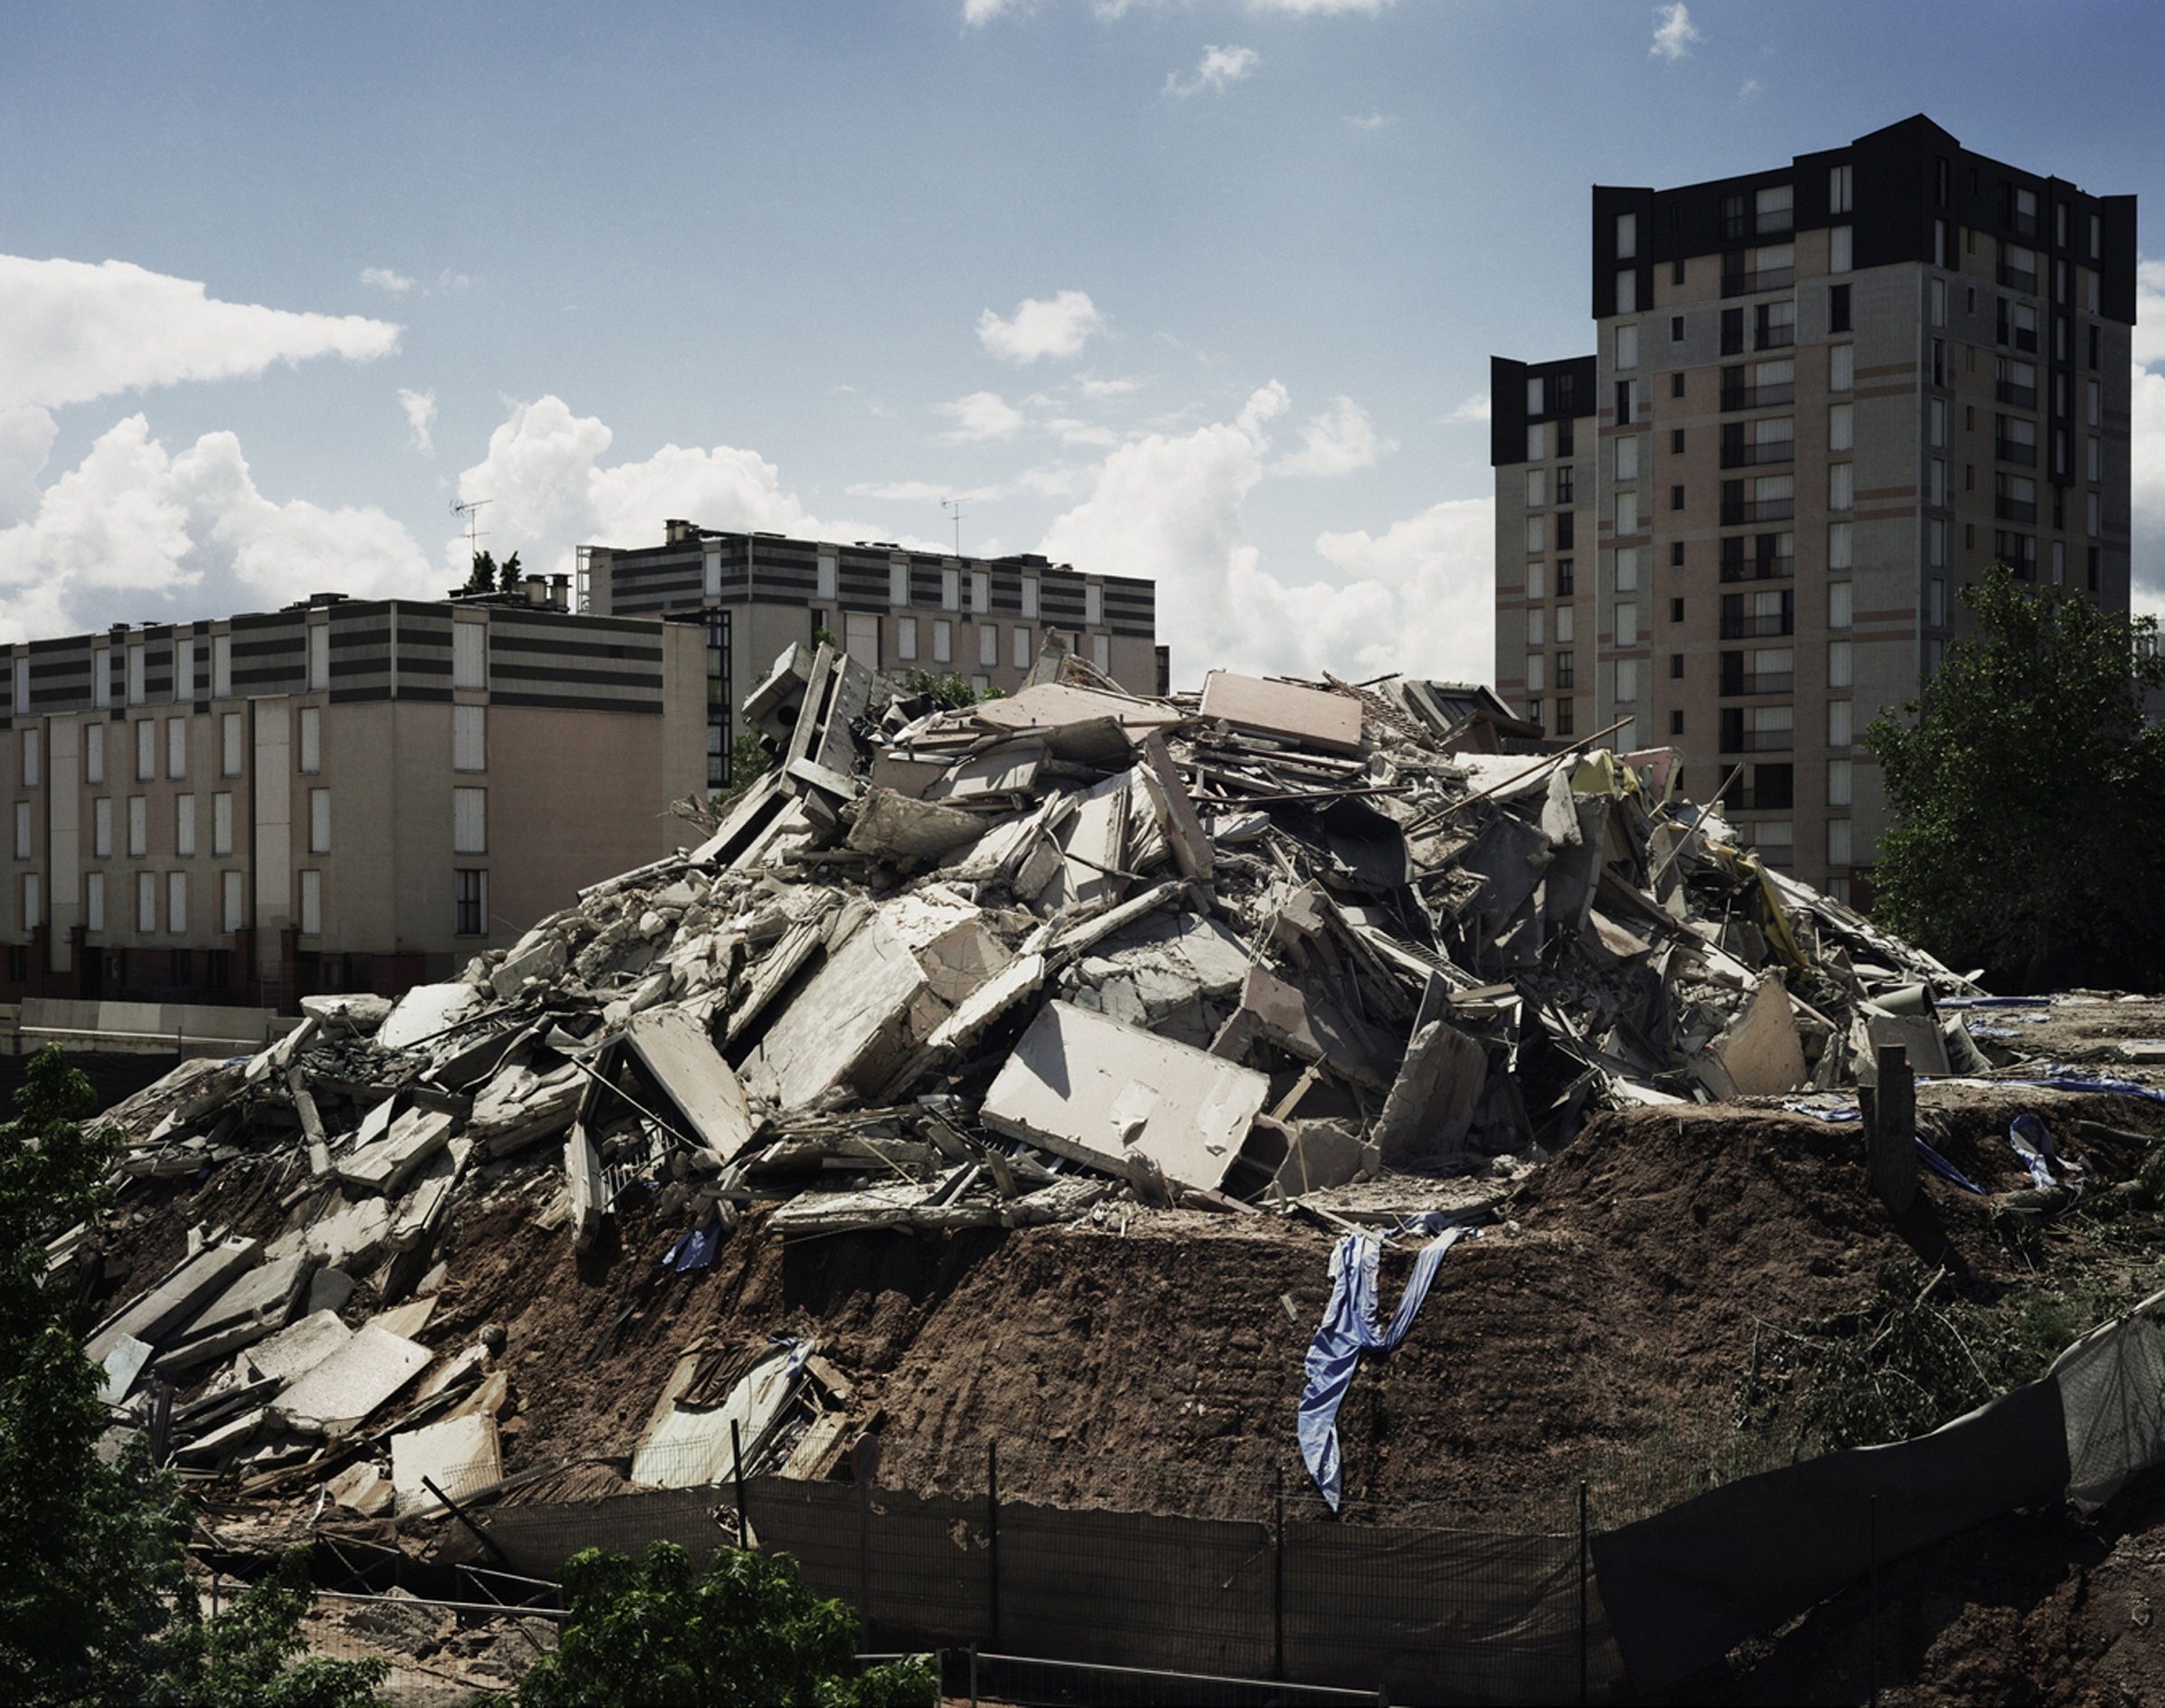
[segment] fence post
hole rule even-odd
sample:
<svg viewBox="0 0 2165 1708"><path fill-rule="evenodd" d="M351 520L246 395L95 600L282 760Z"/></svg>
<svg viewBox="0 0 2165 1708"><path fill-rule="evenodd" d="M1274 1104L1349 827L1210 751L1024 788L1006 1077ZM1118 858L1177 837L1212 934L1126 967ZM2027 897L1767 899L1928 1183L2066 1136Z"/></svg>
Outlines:
<svg viewBox="0 0 2165 1708"><path fill-rule="evenodd" d="M1588 1485L1583 1478L1578 1486L1578 1701L1583 1708L1589 1699L1588 1610Z"/></svg>
<svg viewBox="0 0 2165 1708"><path fill-rule="evenodd" d="M1285 1678L1285 1484L1283 1464L1274 1466L1275 1514L1273 1534L1274 1574L1274 1679L1283 1682Z"/></svg>
<svg viewBox="0 0 2165 1708"><path fill-rule="evenodd" d="M751 1548L751 1537L748 1518L745 1480L739 1420L732 1418L730 1427L735 1495L739 1527L739 1548L748 1551Z"/></svg>
<svg viewBox="0 0 2165 1708"><path fill-rule="evenodd" d="M978 1708L979 1701L978 1673L978 1647L972 1643L968 1651L969 1682L969 1708Z"/></svg>
<svg viewBox="0 0 2165 1708"><path fill-rule="evenodd" d="M1001 1644L1000 1558L998 1467L996 1440L988 1440L986 1446L989 1627L992 1646L997 1653Z"/></svg>

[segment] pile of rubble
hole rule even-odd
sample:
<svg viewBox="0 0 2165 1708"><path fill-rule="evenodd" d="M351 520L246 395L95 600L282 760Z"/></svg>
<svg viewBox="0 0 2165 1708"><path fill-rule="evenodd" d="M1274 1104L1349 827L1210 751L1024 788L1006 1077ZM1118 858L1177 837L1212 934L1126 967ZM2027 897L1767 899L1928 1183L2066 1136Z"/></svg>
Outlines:
<svg viewBox="0 0 2165 1708"><path fill-rule="evenodd" d="M308 998L301 1025L257 1056L187 1064L108 1113L123 1132L121 1225L155 1183L245 1162L266 1174L285 1220L268 1240L200 1229L172 1272L120 1304L92 1340L114 1406L149 1418L179 1465L240 1475L243 1487L310 1487L360 1512L418 1508L494 1479L506 1380L489 1340L440 1358L415 1341L456 1253L451 1219L543 1171L562 1176L543 1216L585 1250L629 1199L682 1226L668 1263L699 1269L753 1204L775 1235L1067 1222L1150 1205L1373 1220L1379 1182L1393 1206L1422 1208L1424 1186L1526 1168L1565 1144L1594 1109L1844 1087L1869 1072L1877 1045L1905 1042L1920 1066L1984 1066L1962 1024L1935 1007L1976 987L1746 853L1719 815L1674 797L1672 752L1541 751L1487 690L1395 680L1363 687L1212 673L1200 696L1134 698L1055 649L1014 697L946 709L824 647L787 652L743 709L773 759L696 849L596 886L509 949L400 999ZM832 1407L848 1384L807 1346L778 1346L747 1369L681 1368L658 1403L638 1481L706 1481L732 1422L761 1464L814 1469L842 1450ZM99 1264L114 1230L80 1228L54 1247L54 1263Z"/></svg>

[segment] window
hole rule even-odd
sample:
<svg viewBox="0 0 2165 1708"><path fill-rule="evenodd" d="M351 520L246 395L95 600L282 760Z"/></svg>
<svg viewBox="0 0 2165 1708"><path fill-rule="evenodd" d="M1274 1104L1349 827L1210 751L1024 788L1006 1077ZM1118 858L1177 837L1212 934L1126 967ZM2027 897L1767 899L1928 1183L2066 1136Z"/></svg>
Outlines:
<svg viewBox="0 0 2165 1708"><path fill-rule="evenodd" d="M1684 674L1684 654L1672 652L1670 656L1670 675L1672 680L1681 680Z"/></svg>
<svg viewBox="0 0 2165 1708"><path fill-rule="evenodd" d="M1558 736L1569 737L1575 733L1575 703L1567 698L1556 701L1554 726L1554 733Z"/></svg>
<svg viewBox="0 0 2165 1708"><path fill-rule="evenodd" d="M1843 343L1831 346L1829 352L1829 389L1835 391L1848 391L1854 388L1854 344Z"/></svg>
<svg viewBox="0 0 2165 1708"><path fill-rule="evenodd" d="M1853 584L1848 580L1831 581L1828 584L1828 628L1836 631L1847 631L1851 627L1853 617Z"/></svg>
<svg viewBox="0 0 2165 1708"><path fill-rule="evenodd" d="M454 787L454 853L485 854L487 850L486 817L487 790L478 787Z"/></svg>
<svg viewBox="0 0 2165 1708"><path fill-rule="evenodd" d="M1847 819L1829 820L1827 826L1827 856L1830 866L1843 867L1850 864L1852 852L1851 821Z"/></svg>
<svg viewBox="0 0 2165 1708"><path fill-rule="evenodd" d="M2063 584L2066 578L2066 546L2064 541L2055 540L2051 545L2051 575L2054 585Z"/></svg>
<svg viewBox="0 0 2165 1708"><path fill-rule="evenodd" d="M1685 487L1681 484L1672 484L1670 491L1670 508L1673 512L1685 509Z"/></svg>
<svg viewBox="0 0 2165 1708"><path fill-rule="evenodd" d="M1638 361L1638 326L1634 324L1627 323L1616 326L1614 344L1614 367L1620 371L1629 371L1636 368Z"/></svg>
<svg viewBox="0 0 2165 1708"><path fill-rule="evenodd" d="M1670 395L1672 399L1683 399L1686 394L1686 374L1680 370L1671 373L1670 377Z"/></svg>
<svg viewBox="0 0 2165 1708"><path fill-rule="evenodd" d="M134 724L136 749L135 775L137 782L154 781L156 774L156 725L155 720L144 719Z"/></svg>
<svg viewBox="0 0 2165 1708"><path fill-rule="evenodd" d="M837 554L823 549L817 554L815 575L815 597L824 601L833 601L838 598L839 565Z"/></svg>
<svg viewBox="0 0 2165 1708"><path fill-rule="evenodd" d="M1686 606L1684 598L1680 596L1671 597L1669 616L1671 623L1681 623L1684 619Z"/></svg>
<svg viewBox="0 0 2165 1708"><path fill-rule="evenodd" d="M146 934L155 932L157 894L156 875L149 870L137 873L136 883L136 931Z"/></svg>
<svg viewBox="0 0 2165 1708"><path fill-rule="evenodd" d="M1638 586L1638 550L1634 548L1620 548L1615 551L1614 562L1615 591L1621 593L1636 591Z"/></svg>
<svg viewBox="0 0 2165 1708"><path fill-rule="evenodd" d="M1619 601L1614 607L1614 643L1619 646L1633 646L1638 643L1637 605L1635 601Z"/></svg>
<svg viewBox="0 0 2165 1708"><path fill-rule="evenodd" d="M1846 224L1831 228L1829 235L1830 255L1829 272L1835 274L1846 274L1852 270L1852 228ZM1843 315L1842 327L1847 327L1848 296L1849 286L1835 287Z"/></svg>
<svg viewBox="0 0 2165 1708"><path fill-rule="evenodd" d="M1614 420L1617 426L1628 426L1633 421L1633 382L1628 380L1615 380Z"/></svg>
<svg viewBox="0 0 2165 1708"><path fill-rule="evenodd" d="M705 598L719 599L723 593L723 566L720 541L704 541L702 548L703 577L703 592Z"/></svg>
<svg viewBox="0 0 2165 1708"><path fill-rule="evenodd" d="M102 784L105 780L105 743L106 725L92 721L85 726L85 781L92 784Z"/></svg>
<svg viewBox="0 0 2165 1708"><path fill-rule="evenodd" d="M1619 482L1635 482L1639 474L1639 437L1635 435L1615 440L1615 480Z"/></svg>
<svg viewBox="0 0 2165 1708"><path fill-rule="evenodd" d="M1525 593L1529 598L1541 598L1546 596L1545 565L1537 561L1527 564Z"/></svg>
<svg viewBox="0 0 2165 1708"><path fill-rule="evenodd" d="M31 802L19 801L14 806L14 859L21 860L30 859L33 853L33 829Z"/></svg>
<svg viewBox="0 0 2165 1708"><path fill-rule="evenodd" d="M1671 540L1670 547L1670 564L1672 568L1683 568L1685 560L1685 543L1680 540Z"/></svg>
<svg viewBox="0 0 2165 1708"><path fill-rule="evenodd" d="M228 932L236 932L245 928L245 887L242 874L237 871L227 871L221 875L223 929Z"/></svg>
<svg viewBox="0 0 2165 1708"><path fill-rule="evenodd" d="M146 689L146 648L142 642L134 642L127 644L126 657L127 680L126 686L127 705L138 705L144 703Z"/></svg>
<svg viewBox="0 0 2165 1708"><path fill-rule="evenodd" d="M1556 560L1556 593L1558 597L1568 597L1574 593L1574 580L1575 560L1567 557Z"/></svg>
<svg viewBox="0 0 2165 1708"><path fill-rule="evenodd" d="M106 894L105 875L102 871L87 874L85 884L85 921L87 928L92 932L103 932L106 927Z"/></svg>
<svg viewBox="0 0 2165 1708"><path fill-rule="evenodd" d="M1526 383L1526 413L1530 416L1545 414L1544 380L1541 376L1530 376Z"/></svg>
<svg viewBox="0 0 2165 1708"><path fill-rule="evenodd" d="M1555 502L1560 505L1568 505L1575 501L1575 475L1573 468L1567 464L1555 471Z"/></svg>
<svg viewBox="0 0 2165 1708"><path fill-rule="evenodd" d="M331 793L328 789L317 788L309 791L309 822L310 851L314 854L327 854L331 847Z"/></svg>
<svg viewBox="0 0 2165 1708"><path fill-rule="evenodd" d="M315 869L304 869L298 874L299 883L300 914L299 929L303 935L320 935L323 928L322 898L322 873Z"/></svg>
<svg viewBox="0 0 2165 1708"><path fill-rule="evenodd" d="M1849 463L1831 464L1829 469L1829 508L1837 511L1846 511L1853 508L1853 465Z"/></svg>
<svg viewBox="0 0 2165 1708"><path fill-rule="evenodd" d="M453 685L455 689L481 690L486 688L487 632L485 624L481 622L455 622L453 627Z"/></svg>
<svg viewBox="0 0 2165 1708"><path fill-rule="evenodd" d="M1637 493L1632 492L1619 492L1615 498L1614 531L1620 535L1635 535L1640 530Z"/></svg>
<svg viewBox="0 0 2165 1708"><path fill-rule="evenodd" d="M1671 316L1671 338L1672 343L1680 343L1683 341L1685 331L1685 317L1680 314Z"/></svg>
<svg viewBox="0 0 2165 1708"><path fill-rule="evenodd" d="M1536 468L1527 472L1527 504L1532 508L1543 508L1548 504L1548 478L1547 470Z"/></svg>
<svg viewBox="0 0 2165 1708"><path fill-rule="evenodd" d="M960 569L954 568L942 569L942 591L941 601L942 608L952 611L960 609Z"/></svg>
<svg viewBox="0 0 2165 1708"><path fill-rule="evenodd" d="M1852 405L1845 402L1830 405L1828 415L1828 450L1834 452L1845 452L1854 449Z"/></svg>
<svg viewBox="0 0 2165 1708"><path fill-rule="evenodd" d="M455 705L452 709L452 767L456 772L475 773L485 771L486 764L486 708L480 705ZM313 709L302 709L304 751L307 749L310 712ZM305 762L303 771L312 769Z"/></svg>
<svg viewBox="0 0 2165 1708"><path fill-rule="evenodd" d="M2085 531L2088 538L2096 539L2101 533L2101 509L2100 495L2094 491L2085 493Z"/></svg>
<svg viewBox="0 0 2165 1708"><path fill-rule="evenodd" d="M311 690L326 690L330 685L330 633L328 622L312 624L308 630L308 680Z"/></svg>
<svg viewBox="0 0 2165 1708"><path fill-rule="evenodd" d="M221 715L221 776L236 777L241 774L243 755L242 720L240 714L229 712Z"/></svg>
<svg viewBox="0 0 2165 1708"><path fill-rule="evenodd" d="M910 577L908 560L890 560L889 577L889 599L890 605L900 606L908 605L910 599Z"/></svg>
<svg viewBox="0 0 2165 1708"><path fill-rule="evenodd" d="M128 797L128 853L131 858L142 858L147 854L147 798L138 795Z"/></svg>
<svg viewBox="0 0 2165 1708"><path fill-rule="evenodd" d="M2100 590L2102 580L2102 547L2092 545L2087 548L2087 589L2094 593Z"/></svg>
<svg viewBox="0 0 2165 1708"><path fill-rule="evenodd" d="M192 793L179 794L175 798L175 854L181 858L193 858L196 852L196 825L195 795Z"/></svg>
<svg viewBox="0 0 2165 1708"><path fill-rule="evenodd" d="M1934 328L1945 326L1947 314L1947 294L1946 282L1944 278L1933 277L1929 283L1929 322Z"/></svg>
<svg viewBox="0 0 2165 1708"><path fill-rule="evenodd" d="M918 618L906 616L897 620L897 650L899 658L905 662L917 660L918 654Z"/></svg>
<svg viewBox="0 0 2165 1708"><path fill-rule="evenodd" d="M1928 442L1934 448L1943 449L1946 447L1948 433L1948 410L1946 399L1933 398L1928 400L1927 417L1928 422Z"/></svg>
<svg viewBox="0 0 2165 1708"><path fill-rule="evenodd" d="M1567 644L1575 639L1575 607L1568 605L1563 605L1556 608L1554 630L1556 642L1559 644Z"/></svg>
<svg viewBox="0 0 2165 1708"><path fill-rule="evenodd" d="M1829 212L1835 214L1853 212L1853 167L1848 164L1840 164L1829 168Z"/></svg>
<svg viewBox="0 0 2165 1708"><path fill-rule="evenodd" d="M1530 690L1539 694L1546 689L1546 655L1539 652L1527 654L1526 664L1526 685Z"/></svg>
<svg viewBox="0 0 2165 1708"><path fill-rule="evenodd" d="M314 707L301 707L298 713L299 744L298 769L302 774L312 774L321 772L320 709ZM455 707L455 730L456 713L470 710L479 711L480 708Z"/></svg>
<svg viewBox="0 0 2165 1708"><path fill-rule="evenodd" d="M1621 259L1635 258L1637 227L1635 213L1626 212L1615 217L1616 258Z"/></svg>
<svg viewBox="0 0 2165 1708"><path fill-rule="evenodd" d="M1853 547L1852 524L1846 521L1828 524L1828 568L1832 570L1848 570L1853 567Z"/></svg>
<svg viewBox="0 0 2165 1708"><path fill-rule="evenodd" d="M485 935L487 931L486 871L475 868L455 869L455 934L467 936Z"/></svg>
<svg viewBox="0 0 2165 1708"><path fill-rule="evenodd" d="M106 709L111 705L111 652L108 647L100 646L93 650L92 671L93 706L99 709Z"/></svg>
<svg viewBox="0 0 2165 1708"><path fill-rule="evenodd" d="M1097 670L1106 675L1110 675L1110 636L1101 633L1091 636L1092 662ZM978 683L978 691L982 695L989 686L989 682Z"/></svg>
<svg viewBox="0 0 2165 1708"><path fill-rule="evenodd" d="M1721 310L1720 333L1720 353L1724 355L1738 354L1744 351L1744 309L1740 305Z"/></svg>
<svg viewBox="0 0 2165 1708"><path fill-rule="evenodd" d="M1556 687L1560 690L1570 690L1575 685L1575 654L1569 651L1559 651L1555 656L1556 672Z"/></svg>
<svg viewBox="0 0 2165 1708"><path fill-rule="evenodd" d="M1028 627L1015 627L1011 630L1011 662L1013 669L1025 670L1031 667L1032 662L1031 632Z"/></svg>
<svg viewBox="0 0 2165 1708"><path fill-rule="evenodd" d="M1546 518L1537 515L1527 517L1525 530L1525 549L1528 555L1537 555L1546 550Z"/></svg>
<svg viewBox="0 0 2165 1708"><path fill-rule="evenodd" d="M213 796L212 854L220 858L231 856L233 850L233 796L229 793L217 793Z"/></svg>
<svg viewBox="0 0 2165 1708"><path fill-rule="evenodd" d="M1545 644L1545 612L1539 608L1535 608L1527 613L1527 642L1530 646L1539 646Z"/></svg>
<svg viewBox="0 0 2165 1708"><path fill-rule="evenodd" d="M2101 426L2101 408L2102 389L2100 382L2094 379L2085 379L2083 382L2085 420L2087 426L2094 427Z"/></svg>
<svg viewBox="0 0 2165 1708"><path fill-rule="evenodd" d="M999 653L999 632L995 626L982 624L977 626L978 648L978 662L981 667L997 667Z"/></svg>
<svg viewBox="0 0 2165 1708"><path fill-rule="evenodd" d="M110 797L100 797L93 802L93 858L107 859L111 857L113 841L113 823L112 801Z"/></svg>
<svg viewBox="0 0 2165 1708"><path fill-rule="evenodd" d="M35 789L41 785L42 762L42 731L34 726L21 730L21 784L26 789ZM2093 462L2097 441L2093 440Z"/></svg>
<svg viewBox="0 0 2165 1708"><path fill-rule="evenodd" d="M1765 235L1789 230L1793 224L1793 186L1783 184L1760 189L1756 194L1756 234Z"/></svg>
<svg viewBox="0 0 2165 1708"><path fill-rule="evenodd" d="M1623 315L1637 312L1636 287L1636 272L1634 268L1619 269L1615 276L1615 313Z"/></svg>
<svg viewBox="0 0 2165 1708"><path fill-rule="evenodd" d="M1852 643L1845 641L1831 641L1828 645L1827 678L1830 688L1849 688L1853 686L1852 671Z"/></svg>
<svg viewBox="0 0 2165 1708"><path fill-rule="evenodd" d="M1794 344L1795 305L1793 299L1756 305L1755 310L1756 333L1756 348L1762 350L1788 347Z"/></svg>
<svg viewBox="0 0 2165 1708"><path fill-rule="evenodd" d="M1536 462L1543 460L1547 457L1548 427L1546 423L1533 423L1527 427L1527 460Z"/></svg>
<svg viewBox="0 0 2165 1708"><path fill-rule="evenodd" d="M1848 807L1853 805L1852 760L1845 759L1829 759L1827 765L1827 804L1831 807Z"/></svg>
<svg viewBox="0 0 2165 1708"><path fill-rule="evenodd" d="M1671 454L1675 455L1682 455L1685 448L1685 430L1681 428L1673 428L1671 434Z"/></svg>
<svg viewBox="0 0 2165 1708"><path fill-rule="evenodd" d="M1846 284L1831 287L1829 295L1829 333L1846 333L1851 331L1851 287Z"/></svg>
<svg viewBox="0 0 2165 1708"><path fill-rule="evenodd" d="M1849 747L1852 738L1851 721L1852 702L1847 699L1829 700L1827 708L1828 744L1831 747Z"/></svg>
<svg viewBox="0 0 2165 1708"><path fill-rule="evenodd" d="M1614 699L1620 705L1635 703L1638 690L1638 661L1634 659L1618 659L1614 664Z"/></svg>
<svg viewBox="0 0 2165 1708"><path fill-rule="evenodd" d="M952 624L946 619L935 619L933 623L933 662L944 664L952 662Z"/></svg>
<svg viewBox="0 0 2165 1708"><path fill-rule="evenodd" d="M974 612L983 614L990 610L990 579L989 571L974 569L971 573L972 606Z"/></svg>
<svg viewBox="0 0 2165 1708"><path fill-rule="evenodd" d="M171 934L184 934L187 927L187 874L174 870L167 874L166 931Z"/></svg>

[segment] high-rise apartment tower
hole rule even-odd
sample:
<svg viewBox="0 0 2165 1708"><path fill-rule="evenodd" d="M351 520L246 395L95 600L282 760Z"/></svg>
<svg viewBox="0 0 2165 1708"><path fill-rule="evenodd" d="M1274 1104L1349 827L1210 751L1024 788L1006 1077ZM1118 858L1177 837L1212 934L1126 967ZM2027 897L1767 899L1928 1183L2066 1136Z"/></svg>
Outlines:
<svg viewBox="0 0 2165 1708"><path fill-rule="evenodd" d="M2131 334L2135 314L2136 199L2101 195L1977 155L1923 116L1763 172L1669 190L1594 187L1591 292L1597 353L1544 364L1492 360L1492 461L1496 470L1496 686L1559 737L1617 727L1605 746L1681 749L1687 789L1704 798L1727 781L1728 814L1765 858L1838 895L1865 902L1887 809L1863 732L1881 708L1914 697L1967 622L1956 592L2000 558L2028 579L2067 584L2123 612L2130 596Z"/></svg>

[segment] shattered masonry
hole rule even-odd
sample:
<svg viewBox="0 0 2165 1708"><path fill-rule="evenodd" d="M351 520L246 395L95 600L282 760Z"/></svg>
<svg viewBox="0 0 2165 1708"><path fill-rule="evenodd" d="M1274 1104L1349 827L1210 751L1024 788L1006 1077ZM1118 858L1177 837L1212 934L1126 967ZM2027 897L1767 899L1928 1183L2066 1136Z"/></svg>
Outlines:
<svg viewBox="0 0 2165 1708"><path fill-rule="evenodd" d="M172 1271L115 1307L90 1343L124 1422L148 1418L154 1377L176 1384L166 1441L183 1468L238 1475L244 1491L310 1487L362 1514L420 1512L502 1478L510 1394L500 1332L441 1356L418 1343L457 1252L455 1219L547 1170L562 1173L542 1220L586 1249L630 1195L682 1228L667 1262L701 1268L755 1204L760 1237L1076 1222L1157 1205L1384 1226L1460 1179L1520 1173L1565 1145L1594 1110L1853 1085L1887 1042L1931 1074L1983 1066L1968 1032L1934 1003L1975 987L1745 853L1718 815L1666 794L1673 754L1501 753L1526 733L1486 690L1392 680L1372 689L1212 673L1200 697L1134 698L1055 647L1014 697L942 711L826 647L786 652L744 708L775 759L697 848L595 886L513 947L401 998L310 997L300 1026L256 1056L187 1063L108 1113L126 1137L115 1226L74 1229L51 1255L94 1272L155 1179L201 1176L240 1158L271 1168L286 1225L267 1240L200 1228ZM824 1476L852 1441L850 1380L806 1342L716 1367L692 1347L657 1397L631 1475L663 1487L714 1480L736 1426L755 1469Z"/></svg>

